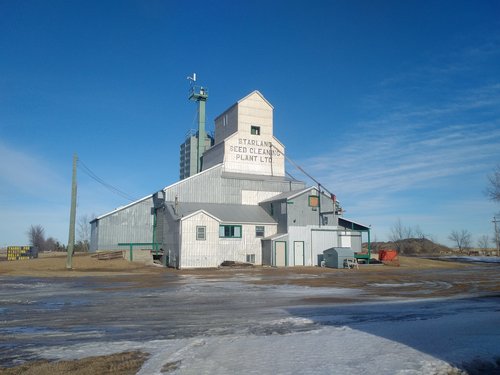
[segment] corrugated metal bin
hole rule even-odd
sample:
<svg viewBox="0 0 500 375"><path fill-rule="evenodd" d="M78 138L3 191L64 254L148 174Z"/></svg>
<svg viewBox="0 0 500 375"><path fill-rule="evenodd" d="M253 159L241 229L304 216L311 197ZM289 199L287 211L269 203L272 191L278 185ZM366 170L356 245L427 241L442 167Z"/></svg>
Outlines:
<svg viewBox="0 0 500 375"><path fill-rule="evenodd" d="M344 268L347 259L354 259L354 252L351 248L347 247L335 247L323 251L323 255L326 267L335 268Z"/></svg>

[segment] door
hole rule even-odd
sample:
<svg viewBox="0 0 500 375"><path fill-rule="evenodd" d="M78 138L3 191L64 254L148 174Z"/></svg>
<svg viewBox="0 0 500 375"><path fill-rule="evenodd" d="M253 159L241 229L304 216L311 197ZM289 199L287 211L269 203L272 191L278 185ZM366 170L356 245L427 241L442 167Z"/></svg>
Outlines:
<svg viewBox="0 0 500 375"><path fill-rule="evenodd" d="M286 242L282 241L276 241L275 244L275 266L280 267L285 266L287 265L286 246Z"/></svg>
<svg viewBox="0 0 500 375"><path fill-rule="evenodd" d="M304 241L294 241L294 254L295 266L303 266L304 264Z"/></svg>

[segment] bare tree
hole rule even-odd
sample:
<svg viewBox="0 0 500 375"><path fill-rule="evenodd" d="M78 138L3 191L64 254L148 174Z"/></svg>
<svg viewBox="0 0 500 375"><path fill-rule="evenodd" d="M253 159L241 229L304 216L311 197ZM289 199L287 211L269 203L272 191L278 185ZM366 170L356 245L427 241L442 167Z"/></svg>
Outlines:
<svg viewBox="0 0 500 375"><path fill-rule="evenodd" d="M389 236L389 240L394 243L398 251L402 251L403 244L403 240L414 237L414 230L410 227L405 227L402 223L399 217L397 221L391 228L391 232Z"/></svg>
<svg viewBox="0 0 500 375"><path fill-rule="evenodd" d="M402 223L400 218L398 218L397 222L390 228L391 232L389 236L389 240L396 243L404 239L405 234L404 233L404 227Z"/></svg>
<svg viewBox="0 0 500 375"><path fill-rule="evenodd" d="M31 246L38 248L38 251L42 252L45 251L45 232L44 228L40 225L31 225L27 232L26 233L28 237L29 242Z"/></svg>
<svg viewBox="0 0 500 375"><path fill-rule="evenodd" d="M50 237L46 239L44 245L44 251L56 251L58 247L57 245L57 241L52 237Z"/></svg>
<svg viewBox="0 0 500 375"><path fill-rule="evenodd" d="M495 201L500 202L500 164L498 164L492 174L488 176L489 184L485 191L486 194L490 199Z"/></svg>
<svg viewBox="0 0 500 375"><path fill-rule="evenodd" d="M79 246L78 247L80 251L88 252L90 240L91 226L90 224L91 218L89 215L85 214L78 218L77 224L77 228L78 240ZM96 217L93 214L92 217Z"/></svg>
<svg viewBox="0 0 500 375"><path fill-rule="evenodd" d="M481 235L477 241L477 245L479 249L483 249L484 250L489 248L490 239L488 235Z"/></svg>
<svg viewBox="0 0 500 375"><path fill-rule="evenodd" d="M472 237L471 233L466 230L456 231L454 230L448 237L448 239L456 243L459 252L463 252L471 247L471 243Z"/></svg>

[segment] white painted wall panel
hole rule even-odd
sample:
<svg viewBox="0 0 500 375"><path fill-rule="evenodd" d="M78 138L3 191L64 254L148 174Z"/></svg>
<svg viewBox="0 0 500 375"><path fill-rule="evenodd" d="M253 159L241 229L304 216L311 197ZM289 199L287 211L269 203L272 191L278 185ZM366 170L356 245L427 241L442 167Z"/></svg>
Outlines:
<svg viewBox="0 0 500 375"><path fill-rule="evenodd" d="M182 221L181 250L181 257L180 268L199 268L216 267L221 263L217 263L217 252L219 240L219 222L204 213L199 213ZM206 229L206 240L196 240L196 230L197 226L204 226Z"/></svg>
<svg viewBox="0 0 500 375"><path fill-rule="evenodd" d="M310 225L308 226L289 226L288 230L289 236L289 245L293 247L294 241L304 241L304 264L307 266L315 266L318 262L316 257L324 251L329 248L338 246L338 227L332 226L316 226ZM290 257L289 266L295 265L293 257Z"/></svg>
<svg viewBox="0 0 500 375"><path fill-rule="evenodd" d="M311 241L312 265L321 265L318 256L323 256L323 251L333 247L338 247L338 232L334 229L330 230L326 230L324 228L320 229L311 229Z"/></svg>
<svg viewBox="0 0 500 375"><path fill-rule="evenodd" d="M255 254L255 265L262 265L262 250L261 237L256 237L255 225L251 224L242 225L242 238L219 238L219 222L214 219L210 216L203 213L199 213L182 221L182 227L180 260L181 258L180 268L202 268L217 267L224 261L229 261L246 262L246 258L247 254ZM196 240L196 226L206 226L206 240ZM265 229L265 236L276 234L276 225L264 225Z"/></svg>
<svg viewBox="0 0 500 375"><path fill-rule="evenodd" d="M224 168L226 172L243 173L277 176L284 176L284 148L273 136L262 136L246 135L241 133L237 133L228 138L224 142Z"/></svg>
<svg viewBox="0 0 500 375"><path fill-rule="evenodd" d="M258 203L262 201L277 195L281 193L279 192L262 191L248 190L242 190L241 193L241 203L244 205L258 205Z"/></svg>

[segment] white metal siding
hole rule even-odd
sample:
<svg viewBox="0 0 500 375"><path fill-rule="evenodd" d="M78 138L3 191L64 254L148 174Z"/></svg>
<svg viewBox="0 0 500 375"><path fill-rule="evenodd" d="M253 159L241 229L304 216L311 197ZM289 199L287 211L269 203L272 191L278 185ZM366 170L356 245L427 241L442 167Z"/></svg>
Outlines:
<svg viewBox="0 0 500 375"><path fill-rule="evenodd" d="M338 246L338 228L333 226L325 227L327 226L289 226L288 231L289 245L293 246L294 241L304 241L304 264L307 266L313 266L318 265L318 261L317 256L321 254L325 250L329 248ZM294 261L294 257L289 257L289 265L295 265Z"/></svg>
<svg viewBox="0 0 500 375"><path fill-rule="evenodd" d="M257 205L262 201L277 195L281 193L281 192L260 191L256 190L241 190L241 198L242 202L241 203L245 205Z"/></svg>
<svg viewBox="0 0 500 375"><path fill-rule="evenodd" d="M320 262L318 262L318 255L323 255L323 251L333 247L338 247L338 235L336 230L312 229L311 232L311 247L312 261L312 265L320 265Z"/></svg>
<svg viewBox="0 0 500 375"><path fill-rule="evenodd" d="M177 196L178 202L202 202L213 203L242 204L242 190L252 191L283 192L303 188L305 186L303 182L294 182L283 180L279 181L247 179L243 177L237 178L230 178L222 177L222 165L212 169L179 182L164 189L166 201L173 202Z"/></svg>
<svg viewBox="0 0 500 375"><path fill-rule="evenodd" d="M275 176L284 176L284 148L276 138L272 136L247 136L237 132L224 141L224 169L229 172ZM272 158L267 153L271 151L271 147L261 146L257 146L261 141L271 143L273 152ZM256 145L249 144L246 142L253 142L254 140Z"/></svg>
<svg viewBox="0 0 500 375"><path fill-rule="evenodd" d="M187 268L217 267L220 263L217 258L217 252L219 240L219 223L209 215L201 212L190 217L182 221L181 252L181 257L180 268ZM196 240L196 226L204 226L206 229L206 240Z"/></svg>
<svg viewBox="0 0 500 375"><path fill-rule="evenodd" d="M181 259L180 268L196 268L217 267L224 261L229 261L246 262L246 254L255 254L255 264L262 265L262 244L261 237L256 237L255 225L264 226L265 236L276 234L276 225L249 224L227 223L223 223L230 225L242 225L242 234L241 238L219 238L219 222L207 214L201 212L188 218L182 220L181 248L180 255ZM206 226L206 240L196 240L196 226Z"/></svg>

